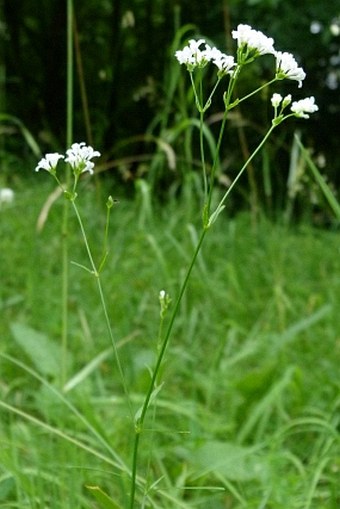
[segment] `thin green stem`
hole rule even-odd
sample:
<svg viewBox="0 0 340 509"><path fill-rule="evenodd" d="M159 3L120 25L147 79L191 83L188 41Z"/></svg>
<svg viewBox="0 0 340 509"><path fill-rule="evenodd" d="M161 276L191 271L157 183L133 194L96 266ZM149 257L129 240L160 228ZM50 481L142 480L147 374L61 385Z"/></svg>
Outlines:
<svg viewBox="0 0 340 509"><path fill-rule="evenodd" d="M193 90L195 99L196 106L199 111L203 110L202 109L202 106L200 102L200 100L197 93L195 82L193 76L193 72L189 72L189 74Z"/></svg>
<svg viewBox="0 0 340 509"><path fill-rule="evenodd" d="M141 431L136 430L135 435L133 453L132 461L131 484L130 499L130 503L129 507L130 509L134 509L135 503L136 485L137 475L138 457L139 447L141 435Z"/></svg>
<svg viewBox="0 0 340 509"><path fill-rule="evenodd" d="M114 203L112 197L110 196L107 201L106 206L106 219L104 235L103 248L102 257L99 265L98 272L100 273L102 270L105 264L107 258L108 252L108 237L110 221L111 209Z"/></svg>
<svg viewBox="0 0 340 509"><path fill-rule="evenodd" d="M204 215L203 220L205 228L207 225L207 221L210 215L211 204L214 184L217 167L219 158L219 154L225 129L228 114L228 110L225 109L221 125L217 143L210 175L209 189L207 201L205 205Z"/></svg>
<svg viewBox="0 0 340 509"><path fill-rule="evenodd" d="M65 384L67 376L67 362L68 340L68 309L69 275L68 231L69 209L69 203L65 199L63 207L61 234L62 238L62 252L61 256L62 260L62 277L61 300L62 305L61 314L61 368L61 387ZM67 47L67 72L66 95L66 107L67 111L66 120L66 143L68 147L72 144L73 128L73 39L72 35L73 15L73 0L67 0L67 39L66 43ZM66 173L66 187L69 188L70 174L69 169Z"/></svg>
<svg viewBox="0 0 340 509"><path fill-rule="evenodd" d="M208 183L206 165L205 159L204 142L203 128L204 122L204 112L200 110L200 135L199 139L200 143L200 150L201 160L203 175L203 179L204 199L204 203L206 202L208 194Z"/></svg>
<svg viewBox="0 0 340 509"><path fill-rule="evenodd" d="M218 216L222 210L225 202L230 193L238 181L249 164L262 148L272 133L276 126L277 125L273 124L268 131L257 147L250 156L247 160L242 167L234 180L231 184L228 189L223 196L217 207L214 212L210 215L208 226L210 227L215 221Z"/></svg>
<svg viewBox="0 0 340 509"><path fill-rule="evenodd" d="M66 143L68 148L72 144L73 134L73 71L74 73L73 66L73 0L67 0L67 81L66 85L67 107L66 134Z"/></svg>
<svg viewBox="0 0 340 509"><path fill-rule="evenodd" d="M146 396L144 401L139 419L135 426L135 438L133 451L132 468L132 473L130 499L130 509L134 509L135 502L136 482L138 458L138 454L141 434L142 433L145 419L152 395L156 387L159 373L170 338L174 323L180 308L181 302L189 281L193 269L208 229L207 228L203 228L195 250L191 261L183 282L178 296L167 328L166 333L159 352Z"/></svg>
<svg viewBox="0 0 340 509"><path fill-rule="evenodd" d="M231 109L237 106L241 103L248 99L259 92L260 91L278 81L279 80L275 77L270 81L259 87L255 90L238 100L231 104L229 109Z"/></svg>
<svg viewBox="0 0 340 509"><path fill-rule="evenodd" d="M199 131L200 151L202 167L203 177L204 200L205 203L207 197L208 189L207 174L205 158L204 143L204 134L203 130L204 122L204 108L200 105L203 105L203 94L202 75L200 75L200 93L199 102L200 108L199 106L200 127Z"/></svg>
<svg viewBox="0 0 340 509"><path fill-rule="evenodd" d="M77 206L74 199L72 199L71 203L79 224L85 246L92 270L92 274L95 276L98 290L107 328L110 339L112 345L117 366L119 374L128 405L131 416L133 416L132 406L131 404L130 397L123 370L118 353L117 346L114 338L110 321L109 317L105 298L102 286L99 272L94 261L93 257L88 241L84 226Z"/></svg>
<svg viewBox="0 0 340 509"><path fill-rule="evenodd" d="M158 378L161 366L169 343L175 320L178 314L183 296L187 287L191 274L206 235L208 230L215 220L222 209L229 193L241 176L247 166L263 146L276 126L274 122L269 130L261 142L243 166L236 178L222 199L214 213L210 215L213 188L218 160L221 145L225 129L231 99L237 78L242 66L238 66L235 71L229 82L229 86L224 98L225 106L225 110L222 121L210 176L209 189L207 194L207 185L205 171L205 157L202 130L203 132L203 117L204 109L200 105L201 103L197 93L192 74L190 73L191 80L197 105L200 113L200 147L202 162L204 172L206 204L204 204L203 217L203 227L193 255L180 290L162 343L159 350L158 355L149 386L140 412L135 419L135 437L133 450L131 488L129 509L134 509L135 505L136 487L137 472L139 449L142 434L144 427L145 418L154 393L157 389Z"/></svg>
<svg viewBox="0 0 340 509"><path fill-rule="evenodd" d="M74 199L71 199L71 203L78 221L79 226L82 234L83 239L87 253L93 273L98 278L98 274L97 270L92 254L87 238L87 237L83 223L77 206Z"/></svg>
<svg viewBox="0 0 340 509"><path fill-rule="evenodd" d="M198 95L197 91L193 77L193 73L189 72L195 99L196 105L199 112L200 118L200 153L203 175L204 204L203 214L205 214L207 204L209 200L209 193L208 178L205 158L204 143L204 115L205 111L209 108L211 104L212 98L221 80L221 77L217 79L217 80L204 106L203 105L203 101L202 78L200 81L200 94ZM217 159L215 162L217 163Z"/></svg>
<svg viewBox="0 0 340 509"><path fill-rule="evenodd" d="M67 375L67 361L68 339L68 303L69 269L68 240L68 222L69 206L67 202L63 207L62 226L61 238L62 262L61 307L61 361L61 378L60 382L62 387L66 383Z"/></svg>
<svg viewBox="0 0 340 509"><path fill-rule="evenodd" d="M212 100L212 98L222 78L223 77L218 77L218 78L207 100L203 108L204 113L205 112L211 104Z"/></svg>
<svg viewBox="0 0 340 509"><path fill-rule="evenodd" d="M224 98L225 110L223 116L219 134L215 153L211 171L210 178L209 192L204 214L204 227L208 226L208 219L211 212L211 208L212 196L215 179L219 156L221 146L224 133L229 110L228 106L229 106L236 82L240 72L241 68L240 66L237 66L232 76L229 81L228 88Z"/></svg>

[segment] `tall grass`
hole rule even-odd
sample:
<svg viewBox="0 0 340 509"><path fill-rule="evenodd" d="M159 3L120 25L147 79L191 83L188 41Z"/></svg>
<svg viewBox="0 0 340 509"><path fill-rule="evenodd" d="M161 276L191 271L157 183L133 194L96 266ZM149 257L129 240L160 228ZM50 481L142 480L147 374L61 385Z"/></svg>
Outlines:
<svg viewBox="0 0 340 509"><path fill-rule="evenodd" d="M166 382L157 398L157 424L153 430L152 414L147 421L142 460L145 464L138 478L139 491L145 494L144 507L168 508L179 507L250 507L335 508L338 504L339 435L338 328L339 270L337 234L302 225L294 229L272 224L263 217L255 229L246 213L232 220L226 216L217 224L202 252L176 322L173 345L162 373ZM59 324L57 309L59 281L58 230L61 203L57 203L40 235L33 228L49 186L39 183L39 200L35 181L21 189L15 208L1 209L2 264L1 374L1 449L0 499L4 507L42 507L79 508L92 507L93 492L100 487L119 503L128 491L131 448L128 417L113 370L112 352L108 350L101 310L93 296L91 279L75 266L70 266L71 277L69 312L68 379L63 393L55 387L60 374L55 351L58 346ZM115 319L119 351L124 361L133 403L140 405L148 382L157 335L158 291L161 286L173 294L181 283L176 267L187 264L201 220L186 210L186 202L173 202L153 212L151 221L145 213L145 199L134 202L123 201L114 210L108 242L112 247L107 263L109 307ZM82 213L90 226L91 239L95 245L104 220L92 211L98 207L97 192L89 185L81 203ZM73 219L70 223L70 256L79 262L86 260ZM136 228L136 217L145 215L145 221ZM14 244L11 232L17 232ZM85 484L94 488L84 491Z"/></svg>
<svg viewBox="0 0 340 509"><path fill-rule="evenodd" d="M240 62L224 96L225 110L217 143L203 120L204 107L193 77L192 84L200 111L199 119L184 109L182 121L169 131L171 105L180 82L178 72L170 69L171 80L164 110L155 121L159 134L147 133L143 140L154 142L160 149L150 163L149 180L136 180L136 201L124 201L114 210L109 230L111 202L103 216L97 214L106 185L95 190L85 178L78 184L82 191L76 205L75 185L71 193L68 174L66 184L76 221L69 214L69 204L57 201L49 212L49 222L38 220L39 229L32 229L44 203L36 199L36 183L22 192L18 203L0 210L5 242L9 231L20 231L13 246L9 241L2 254L5 277L2 300L4 337L8 339L0 353L4 376L0 406L4 418L0 433L4 446L0 478L0 502L13 507L91 507L94 499L103 508L140 508L245 507L335 507L339 500L336 478L339 451L338 418L338 383L335 376L336 358L327 356L338 322L335 305L338 290L335 275L330 285L329 275L338 273L334 256L325 257L325 244L337 246L331 234L305 227L298 231L270 224L263 217L255 226L246 214L230 220L224 208L228 195L276 126L294 114L285 115L274 106L275 116L270 129L221 198L214 184L220 168L219 153L228 112L240 101L231 102L238 72L247 62L238 51ZM193 163L192 136L197 128L204 180L202 192L192 171L183 181L182 193L162 207L151 199L165 154L169 167L175 167L176 155L171 146L178 137L184 140L186 165ZM68 1L67 138L72 138L73 71L72 32L73 5ZM159 311L159 292L163 287L174 298L169 316L163 300ZM315 176L320 178L300 141L298 146ZM327 359L327 373L316 364L323 354ZM330 204L337 210L327 187L321 185ZM58 288L62 287L62 306L60 314ZM105 269L105 290L101 282L101 269ZM62 238L56 234L62 216ZM211 154L211 166L206 165L206 152ZM114 349L107 349L107 332ZM182 37L190 27L185 27L177 36ZM172 348L168 351L170 335L173 339Z"/></svg>

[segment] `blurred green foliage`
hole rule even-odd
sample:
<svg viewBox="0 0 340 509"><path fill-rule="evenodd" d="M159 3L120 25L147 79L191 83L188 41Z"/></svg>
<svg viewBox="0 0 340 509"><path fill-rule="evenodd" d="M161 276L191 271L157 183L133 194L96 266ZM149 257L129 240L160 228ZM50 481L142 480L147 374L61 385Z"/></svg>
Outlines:
<svg viewBox="0 0 340 509"><path fill-rule="evenodd" d="M163 175L168 162L164 155L154 159L155 146L145 133L170 144L178 158L177 173L169 171L161 186L168 188L169 182L178 179L188 167L195 167L195 149L188 149L190 143L195 146L195 136L191 140L174 134L183 120L196 116L185 71L174 60L173 51L183 45L186 37L204 36L226 52L233 52L234 43L229 36L238 23L247 23L273 37L277 49L292 52L306 71L308 76L301 91L293 82L281 83L280 93L292 93L296 99L314 94L320 113L307 122L291 123L283 127L275 150L266 154L270 165L277 170L273 178L274 190L279 193L287 178L293 130L301 129L303 142L310 146L334 183L339 166L339 139L340 0L297 2L290 0L222 0L207 2L188 0L111 0L74 0L75 20L75 141L87 140L105 153L106 163L102 169L113 168L120 179L129 180L146 173ZM1 41L4 48L3 80L5 84L2 106L6 112L19 118L39 141L43 151L61 148L65 144L66 105L65 80L66 58L66 3L58 0L3 0L0 6L2 18ZM244 104L229 134L230 142L223 155L226 160L223 170L228 173L238 158L244 159L271 116L266 96ZM246 91L249 84L262 83L273 75L272 61L265 59L250 69L244 84ZM7 152L27 157L27 148L12 130L3 145ZM211 111L211 119L221 111L222 102ZM179 161L186 162L181 171ZM248 141L244 145L244 132Z"/></svg>

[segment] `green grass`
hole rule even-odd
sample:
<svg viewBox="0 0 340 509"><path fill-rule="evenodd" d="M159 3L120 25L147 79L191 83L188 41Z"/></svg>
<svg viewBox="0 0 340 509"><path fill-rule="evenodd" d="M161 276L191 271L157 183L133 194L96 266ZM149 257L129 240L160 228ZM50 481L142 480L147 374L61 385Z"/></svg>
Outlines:
<svg viewBox="0 0 340 509"><path fill-rule="evenodd" d="M255 226L245 212L232 219L223 213L208 235L180 309L162 371L163 386L146 422L147 431L143 434L137 495L138 507L165 509L175 508L234 509L336 509L340 504L339 388L340 322L338 307L340 296L339 233L301 225L288 228L261 218ZM119 381L93 279L77 266L70 265L68 381L63 391L58 385L61 326L61 252L60 229L62 198L54 204L40 234L36 230L36 221L49 193L54 189L49 179L39 173L32 182L17 182L16 203L0 210L1 264L0 374L0 507L74 509L100 507L87 486L98 486L122 506L128 497L133 435L133 426ZM105 219L105 202L108 191L121 202L112 211L108 261L102 277L114 331L135 411L141 406L149 381L149 369L154 362L159 320L158 292L164 288L174 300L191 257L200 226L200 215L188 188L185 198L152 207L146 188L141 187L135 201L130 201L87 180L77 200L96 256L100 259ZM74 218L70 222L70 259L86 266L86 254ZM142 495L148 490L148 502Z"/></svg>

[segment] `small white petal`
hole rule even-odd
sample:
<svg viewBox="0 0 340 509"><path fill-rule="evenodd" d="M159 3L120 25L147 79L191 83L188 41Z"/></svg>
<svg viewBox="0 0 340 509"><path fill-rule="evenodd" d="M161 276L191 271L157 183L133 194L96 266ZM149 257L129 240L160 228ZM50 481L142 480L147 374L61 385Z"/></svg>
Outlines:
<svg viewBox="0 0 340 509"><path fill-rule="evenodd" d="M216 52L212 60L214 64L218 67L219 71L223 73L224 74L231 74L233 69L234 68L236 64L234 60L234 57L227 55L226 55L221 52L217 53Z"/></svg>
<svg viewBox="0 0 340 509"><path fill-rule="evenodd" d="M183 50L176 51L175 55L180 64L184 64L187 65L188 69L192 70L196 67L204 67L211 59L211 49L209 45L205 43L205 39L196 40L192 39L188 41L188 45L183 48ZM203 44L205 44L205 49L201 51L200 47Z"/></svg>
<svg viewBox="0 0 340 509"><path fill-rule="evenodd" d="M271 99L272 106L275 108L277 108L280 104L282 100L282 96L280 94L276 93L274 93Z"/></svg>
<svg viewBox="0 0 340 509"><path fill-rule="evenodd" d="M81 173L88 171L89 173L93 174L94 163L90 161L94 157L100 157L100 152L96 151L95 152L91 146L86 146L85 142L79 143L72 143L71 148L66 151L67 156L64 160L69 163L74 170L79 170L81 167Z"/></svg>
<svg viewBox="0 0 340 509"><path fill-rule="evenodd" d="M55 170L56 167L59 159L64 158L64 156L58 153L47 153L44 158L41 159L35 169L35 171L39 171L40 169L44 169L49 172Z"/></svg>
<svg viewBox="0 0 340 509"><path fill-rule="evenodd" d="M306 75L303 69L299 67L297 62L292 54L287 52L279 52L279 51L275 53L276 59L276 72L277 76L281 76L283 80L283 78L299 81L299 88L301 88L303 79L305 79Z"/></svg>
<svg viewBox="0 0 340 509"><path fill-rule="evenodd" d="M239 24L236 30L232 31L232 37L237 40L239 47L246 45L249 49L255 50L259 55L268 54L274 54L275 52L273 45L274 41L272 38L268 37L260 31L254 30L251 26L243 24Z"/></svg>
<svg viewBox="0 0 340 509"><path fill-rule="evenodd" d="M285 96L282 103L282 107L284 108L288 106L291 102L292 101L292 97L291 94L289 94Z"/></svg>
<svg viewBox="0 0 340 509"><path fill-rule="evenodd" d="M313 113L319 110L318 106L315 103L315 98L313 96L297 101L292 102L291 110L297 117L302 118L309 118L309 113Z"/></svg>

